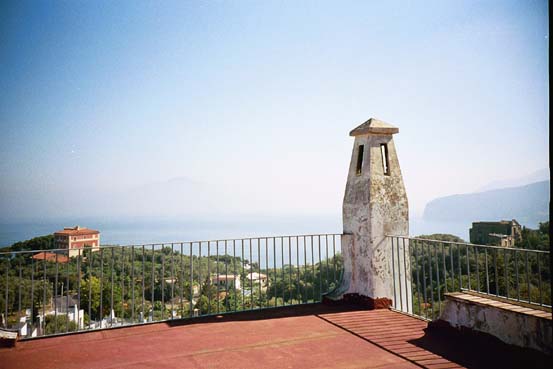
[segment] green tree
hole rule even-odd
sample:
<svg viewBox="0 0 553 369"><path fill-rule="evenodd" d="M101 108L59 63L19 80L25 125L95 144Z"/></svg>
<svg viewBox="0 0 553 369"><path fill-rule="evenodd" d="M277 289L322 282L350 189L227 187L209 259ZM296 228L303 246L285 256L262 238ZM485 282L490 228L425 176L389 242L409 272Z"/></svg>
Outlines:
<svg viewBox="0 0 553 369"><path fill-rule="evenodd" d="M73 321L69 321L67 315L47 315L45 319L45 334L52 334L62 332L72 332L77 330L77 324Z"/></svg>

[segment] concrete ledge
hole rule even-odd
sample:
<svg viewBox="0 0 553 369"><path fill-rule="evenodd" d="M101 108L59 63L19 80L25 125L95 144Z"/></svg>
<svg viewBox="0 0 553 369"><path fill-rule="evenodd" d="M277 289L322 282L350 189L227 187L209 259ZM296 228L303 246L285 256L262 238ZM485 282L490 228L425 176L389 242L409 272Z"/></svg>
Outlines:
<svg viewBox="0 0 553 369"><path fill-rule="evenodd" d="M18 331L16 330L6 329L0 328L0 347L15 347L18 339Z"/></svg>
<svg viewBox="0 0 553 369"><path fill-rule="evenodd" d="M457 292L445 294L445 303L439 321L434 323L435 327L444 323L461 330L468 329L493 335L505 343L525 348L531 348L548 354L552 354L552 321L550 312L517 305L496 300L470 293Z"/></svg>

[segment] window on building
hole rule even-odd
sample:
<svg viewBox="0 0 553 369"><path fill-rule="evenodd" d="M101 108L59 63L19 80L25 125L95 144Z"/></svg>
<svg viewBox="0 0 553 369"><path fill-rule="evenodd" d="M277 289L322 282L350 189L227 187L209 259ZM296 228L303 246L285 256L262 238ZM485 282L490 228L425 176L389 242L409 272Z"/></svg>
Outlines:
<svg viewBox="0 0 553 369"><path fill-rule="evenodd" d="M384 175L390 175L389 161L388 152L388 148L386 143L380 145L382 158L383 171Z"/></svg>
<svg viewBox="0 0 553 369"><path fill-rule="evenodd" d="M364 150L364 145L359 145L358 149L358 153L356 171L356 175L361 175L362 171L363 162Z"/></svg>

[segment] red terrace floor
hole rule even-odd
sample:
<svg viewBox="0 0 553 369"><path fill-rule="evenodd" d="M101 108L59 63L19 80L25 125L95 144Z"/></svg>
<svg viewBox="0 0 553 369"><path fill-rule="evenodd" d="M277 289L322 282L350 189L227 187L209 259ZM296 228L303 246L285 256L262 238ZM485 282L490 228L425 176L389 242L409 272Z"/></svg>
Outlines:
<svg viewBox="0 0 553 369"><path fill-rule="evenodd" d="M0 368L251 368L455 368L464 367L489 368L548 367L551 358L532 352L516 349L492 340L430 334L425 333L426 322L388 310L375 310L371 311L321 305L303 306L227 315L220 318L212 317L189 321L162 323L19 342L16 348L0 349Z"/></svg>

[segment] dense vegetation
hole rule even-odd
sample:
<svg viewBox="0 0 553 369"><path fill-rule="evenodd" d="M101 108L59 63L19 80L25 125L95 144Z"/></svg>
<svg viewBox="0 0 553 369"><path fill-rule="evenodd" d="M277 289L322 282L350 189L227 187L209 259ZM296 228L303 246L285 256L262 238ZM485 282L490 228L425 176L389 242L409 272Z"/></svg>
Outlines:
<svg viewBox="0 0 553 369"><path fill-rule="evenodd" d="M109 317L113 308L115 316L126 323L170 318L219 313L318 301L323 293L333 289L341 276L342 260L339 255L314 264L291 265L260 267L259 261L253 261L225 254L199 257L197 247L193 255L185 248L182 254L178 244L173 247L104 247L98 252L85 251L81 257L72 257L69 263L58 263L32 259L30 253L0 254L0 309L3 314L7 307L9 323L13 325L26 309L32 308L33 323L37 324L36 318L43 310L47 313L54 308L53 297L69 296L79 301L84 313L85 324ZM15 244L9 250L52 249L51 235ZM74 323L59 317L46 318L45 332L62 331L75 329ZM235 288L234 283L215 284L212 278L217 275L236 275L242 288ZM265 274L268 278L265 284L247 277L252 272Z"/></svg>
<svg viewBox="0 0 553 369"><path fill-rule="evenodd" d="M50 250L55 248L54 239L54 235L47 235L45 236L41 236L33 238L29 240L17 242L10 247L0 248L0 252L19 251L42 250Z"/></svg>
<svg viewBox="0 0 553 369"><path fill-rule="evenodd" d="M489 248L463 245L463 240L456 236L443 234L417 236L426 239L434 240L438 242L414 241L410 243L411 260L412 260L411 276L413 284L413 310L417 314L435 317L440 312L443 293L467 289L520 300L551 305L551 273L549 261L549 254L543 253L519 251L507 248ZM525 228L522 234L522 240L515 246L524 249L549 251L549 222L545 222L536 230Z"/></svg>
<svg viewBox="0 0 553 369"><path fill-rule="evenodd" d="M539 223L539 228L536 230L530 229L526 227L523 227L522 232L522 237L521 241L517 242L515 246L521 248L539 250L550 251L550 238L549 240L550 226L549 221L545 222Z"/></svg>

